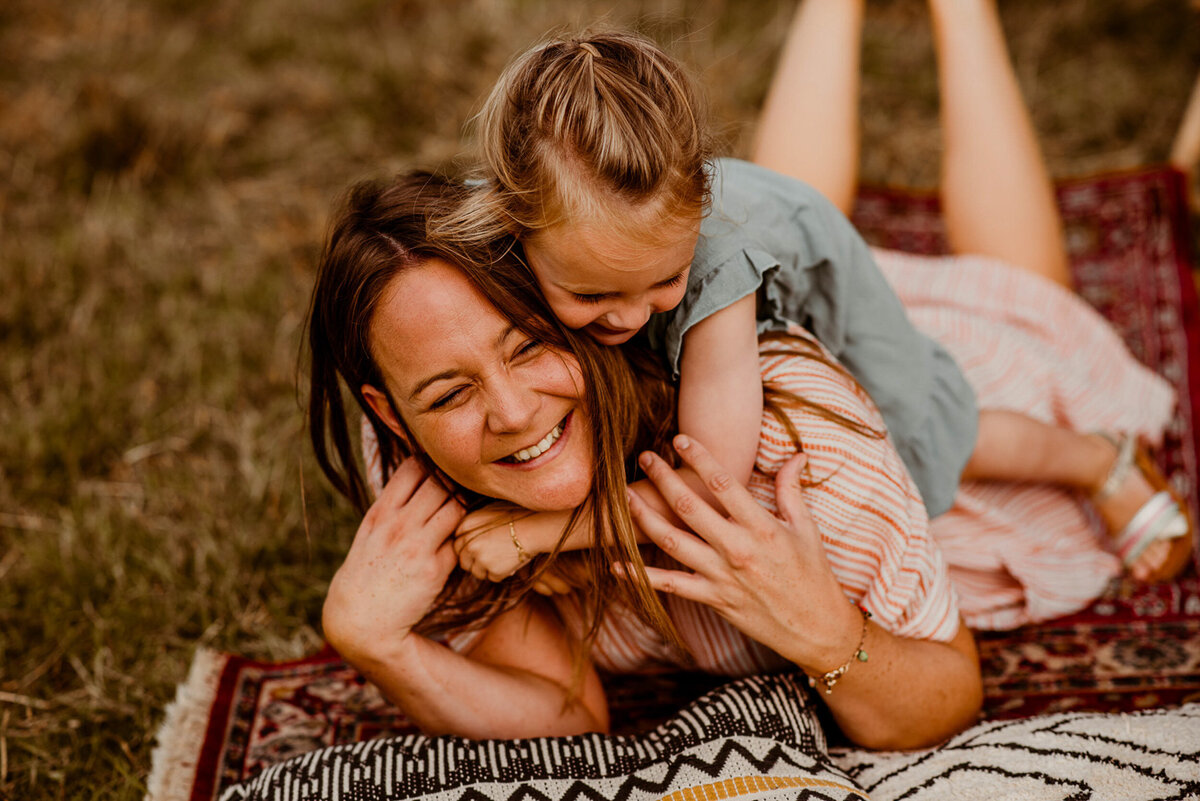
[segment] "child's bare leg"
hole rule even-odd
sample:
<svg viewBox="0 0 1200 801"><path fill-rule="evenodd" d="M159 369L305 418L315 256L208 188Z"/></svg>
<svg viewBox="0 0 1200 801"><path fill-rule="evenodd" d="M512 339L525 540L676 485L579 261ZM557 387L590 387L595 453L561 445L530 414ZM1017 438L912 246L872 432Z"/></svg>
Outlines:
<svg viewBox="0 0 1200 801"><path fill-rule="evenodd" d="M938 59L944 139L941 191L948 238L953 251L989 255L1038 273L1065 286L1071 285L1062 227L1052 187L1008 54L996 9L992 0L930 0Z"/></svg>
<svg viewBox="0 0 1200 801"><path fill-rule="evenodd" d="M1044 423L1019 413L995 410L984 410L980 412L978 437L976 447L964 470L963 480L978 480L1050 483L1083 490L1095 488L1103 481L1115 454L1111 444L1099 437L1079 434L1071 430Z"/></svg>
<svg viewBox="0 0 1200 801"><path fill-rule="evenodd" d="M796 12L760 117L752 154L753 162L810 183L848 216L856 194L859 147L859 59L864 0L804 0Z"/></svg>
<svg viewBox="0 0 1200 801"><path fill-rule="evenodd" d="M985 410L980 413L978 443L963 473L963 480L990 480L1056 484L1091 495L1104 481L1117 456L1116 448L1107 440L1097 435L1083 434L1041 422L1015 412ZM1156 491L1135 468L1111 496L1095 504L1110 531L1120 532ZM1144 581L1159 570L1170 555L1171 545L1169 541L1156 541L1130 567L1131 575Z"/></svg>

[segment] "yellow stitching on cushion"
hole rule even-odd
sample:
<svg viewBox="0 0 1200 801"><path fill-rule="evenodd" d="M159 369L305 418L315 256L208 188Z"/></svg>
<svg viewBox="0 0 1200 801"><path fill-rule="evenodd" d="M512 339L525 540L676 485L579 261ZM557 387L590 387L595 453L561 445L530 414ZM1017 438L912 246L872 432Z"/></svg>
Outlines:
<svg viewBox="0 0 1200 801"><path fill-rule="evenodd" d="M698 786L682 788L658 799L658 801L702 801L735 797L783 787L813 787L830 788L845 791L867 801L869 797L859 789L833 781L808 777L788 776L756 776L736 777Z"/></svg>

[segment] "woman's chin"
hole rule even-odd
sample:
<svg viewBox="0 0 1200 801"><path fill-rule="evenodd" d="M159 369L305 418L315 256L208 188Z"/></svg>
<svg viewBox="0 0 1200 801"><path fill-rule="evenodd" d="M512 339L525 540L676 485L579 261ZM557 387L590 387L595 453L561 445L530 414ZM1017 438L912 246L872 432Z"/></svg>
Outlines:
<svg viewBox="0 0 1200 801"><path fill-rule="evenodd" d="M572 481L556 486L540 488L535 491L520 493L525 502L516 502L521 506L532 511L547 512L566 511L585 504L591 489L590 475L586 480Z"/></svg>

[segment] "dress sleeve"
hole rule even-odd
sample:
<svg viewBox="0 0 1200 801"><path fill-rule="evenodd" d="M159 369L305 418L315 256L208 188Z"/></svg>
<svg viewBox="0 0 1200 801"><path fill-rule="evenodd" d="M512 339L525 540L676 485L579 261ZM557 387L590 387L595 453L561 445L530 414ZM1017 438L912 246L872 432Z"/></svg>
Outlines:
<svg viewBox="0 0 1200 801"><path fill-rule="evenodd" d="M822 535L831 566L848 597L871 611L878 623L898 636L947 641L958 631L958 607L940 551L932 539L927 514L918 491L889 438L860 433L812 409L801 406L783 410L801 436L803 450L808 455L806 499ZM844 373L836 368L820 345L806 336L812 348L767 342L761 358L764 383L786 390L862 426L882 430L878 410ZM767 409L755 471L749 485L756 499L775 512L774 475L797 450L782 423ZM825 362L806 354L823 354Z"/></svg>

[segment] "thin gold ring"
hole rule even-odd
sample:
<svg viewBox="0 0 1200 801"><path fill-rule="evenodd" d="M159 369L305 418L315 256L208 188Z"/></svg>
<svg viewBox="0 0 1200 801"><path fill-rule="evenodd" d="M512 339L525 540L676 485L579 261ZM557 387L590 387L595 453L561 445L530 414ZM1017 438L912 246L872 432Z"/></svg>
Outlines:
<svg viewBox="0 0 1200 801"><path fill-rule="evenodd" d="M508 524L511 540L518 553L518 558L523 562L527 562L531 560L531 558L518 539L515 532L515 525L513 521L509 521Z"/></svg>

